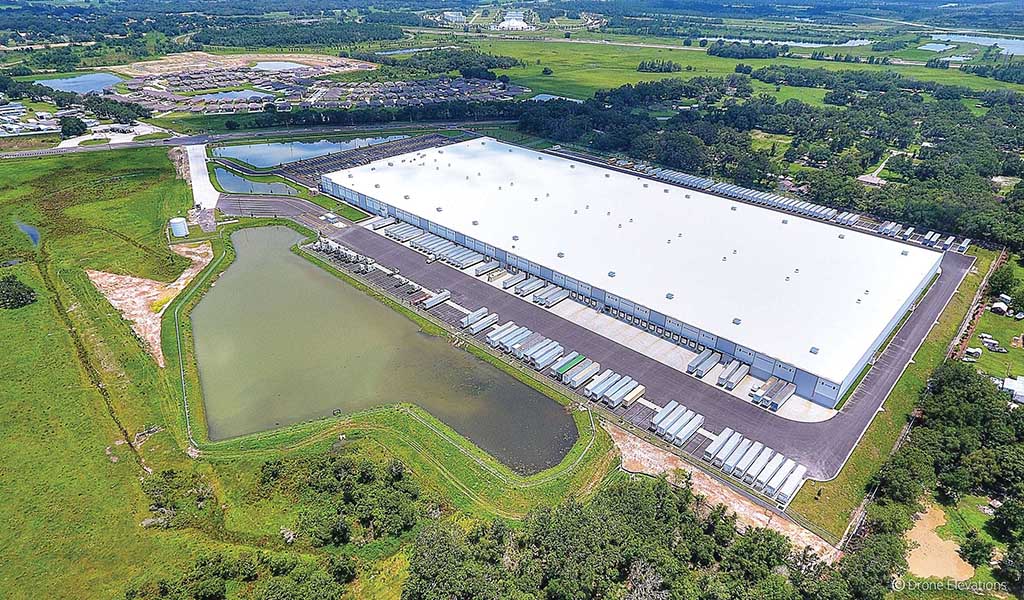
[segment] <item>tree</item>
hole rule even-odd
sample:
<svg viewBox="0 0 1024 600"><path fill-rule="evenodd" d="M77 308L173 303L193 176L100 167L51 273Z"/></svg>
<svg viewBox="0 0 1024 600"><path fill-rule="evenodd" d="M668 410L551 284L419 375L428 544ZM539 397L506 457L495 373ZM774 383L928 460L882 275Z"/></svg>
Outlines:
<svg viewBox="0 0 1024 600"><path fill-rule="evenodd" d="M240 124L237 120L229 119L225 121L225 128L229 130L236 130L240 128Z"/></svg>
<svg viewBox="0 0 1024 600"><path fill-rule="evenodd" d="M1005 540L1020 540L1024 534L1024 500L1016 497L1011 497L996 509L991 524L1000 534Z"/></svg>
<svg viewBox="0 0 1024 600"><path fill-rule="evenodd" d="M309 535L312 546L340 545L350 541L350 528L343 515L337 507L329 506L315 506L304 509L299 514L296 527L300 532Z"/></svg>
<svg viewBox="0 0 1024 600"><path fill-rule="evenodd" d="M1002 294L1010 294L1014 292L1018 282L1011 264L1006 263L994 271L989 280L989 288L991 295L997 297Z"/></svg>
<svg viewBox="0 0 1024 600"><path fill-rule="evenodd" d="M889 458L872 480L879 488L879 496L897 502L910 505L914 505L926 490L934 486L936 482L936 477L931 458L921 449L912 445L903 447Z"/></svg>
<svg viewBox="0 0 1024 600"><path fill-rule="evenodd" d="M1008 546L1007 550L999 564L998 571L998 575L1004 580L1016 589L1020 589L1024 582L1024 544L1017 542L1013 542Z"/></svg>
<svg viewBox="0 0 1024 600"><path fill-rule="evenodd" d="M88 128L84 121L77 117L69 116L60 118L61 134L62 138L70 138L82 135L88 132Z"/></svg>
<svg viewBox="0 0 1024 600"><path fill-rule="evenodd" d="M331 576L335 582L343 584L352 581L355 577L356 573L355 564L350 556L331 556L327 561L326 570Z"/></svg>
<svg viewBox="0 0 1024 600"><path fill-rule="evenodd" d="M993 542L981 538L977 530L972 528L966 532L965 541L959 546L959 554L968 563L975 567L986 565L990 562L994 546Z"/></svg>
<svg viewBox="0 0 1024 600"><path fill-rule="evenodd" d="M19 280L13 275L8 275L0 279L0 308L5 309L17 309L31 304L36 301L36 294L34 290Z"/></svg>
<svg viewBox="0 0 1024 600"><path fill-rule="evenodd" d="M552 68L548 67L544 67L542 70L542 75L549 76L553 74Z"/></svg>

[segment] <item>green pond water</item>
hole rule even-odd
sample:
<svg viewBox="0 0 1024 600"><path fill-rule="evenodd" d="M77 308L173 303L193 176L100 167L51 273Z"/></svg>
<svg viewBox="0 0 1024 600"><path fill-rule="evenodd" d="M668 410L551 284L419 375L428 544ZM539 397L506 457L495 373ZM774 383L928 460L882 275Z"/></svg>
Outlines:
<svg viewBox="0 0 1024 600"><path fill-rule="evenodd" d="M420 332L415 323L288 250L302 237L286 227L266 227L238 231L231 236L238 257L192 311L192 324L210 439L219 440L321 417L399 402L416 403L519 473L533 473L560 462L577 438L576 428L563 407L501 371L440 339Z"/></svg>

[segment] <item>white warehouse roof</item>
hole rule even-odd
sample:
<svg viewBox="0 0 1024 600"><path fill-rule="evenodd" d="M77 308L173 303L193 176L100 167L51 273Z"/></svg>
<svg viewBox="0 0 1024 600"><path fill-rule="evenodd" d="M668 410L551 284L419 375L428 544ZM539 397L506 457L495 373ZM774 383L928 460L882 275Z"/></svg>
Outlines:
<svg viewBox="0 0 1024 600"><path fill-rule="evenodd" d="M938 252L752 205L498 142L487 137L406 154L327 175L336 183L736 343L837 383L843 382L941 260Z"/></svg>

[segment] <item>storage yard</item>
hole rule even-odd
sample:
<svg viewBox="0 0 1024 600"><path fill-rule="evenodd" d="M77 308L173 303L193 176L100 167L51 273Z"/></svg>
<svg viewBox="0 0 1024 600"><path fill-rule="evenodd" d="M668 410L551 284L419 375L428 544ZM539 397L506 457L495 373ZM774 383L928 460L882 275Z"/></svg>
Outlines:
<svg viewBox="0 0 1024 600"><path fill-rule="evenodd" d="M394 217L405 224L403 242L429 234L465 248L478 260L493 259L524 276L528 293L549 284L568 291L570 298L701 353L699 364L685 365L687 372L703 377L727 357L727 380L743 364L754 377L787 382L782 389L768 390L768 404L795 394L830 408L836 406L884 340L936 274L943 254L930 248L738 202L694 189L660 184L640 177L483 138L386 158L323 176L322 189L369 212Z"/></svg>

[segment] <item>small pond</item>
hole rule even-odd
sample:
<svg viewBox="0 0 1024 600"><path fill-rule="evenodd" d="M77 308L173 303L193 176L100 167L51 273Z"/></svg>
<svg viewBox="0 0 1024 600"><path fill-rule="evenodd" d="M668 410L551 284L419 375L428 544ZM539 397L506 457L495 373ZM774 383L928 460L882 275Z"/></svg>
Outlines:
<svg viewBox="0 0 1024 600"><path fill-rule="evenodd" d="M984 46L998 45L1002 54L1010 54L1017 56L1024 54L1024 39L1017 39L994 37L954 34L933 34L932 38L937 40L950 42L969 43Z"/></svg>
<svg viewBox="0 0 1024 600"><path fill-rule="evenodd" d="M304 68L308 68L308 65L289 61L258 61L251 67L257 70L270 71L280 71Z"/></svg>
<svg viewBox="0 0 1024 600"><path fill-rule="evenodd" d="M192 311L192 325L210 439L219 440L326 416L400 402L416 403L519 473L534 473L560 462L578 437L574 422L562 406L483 361L441 339L422 333L414 322L288 250L302 237L286 227L268 227L238 231L230 238L237 252L236 260Z"/></svg>
<svg viewBox="0 0 1024 600"><path fill-rule="evenodd" d="M259 182L250 180L226 169L217 166L215 173L216 180L224 190L229 193L287 195L297 195L297 190L291 186L282 182Z"/></svg>
<svg viewBox="0 0 1024 600"><path fill-rule="evenodd" d="M112 74L99 72L95 73L89 73L66 78L46 79L36 80L35 83L60 91L71 92L82 94L93 92L99 92L120 82L122 78Z"/></svg>
<svg viewBox="0 0 1024 600"><path fill-rule="evenodd" d="M194 96L206 100L231 100L257 98L263 100L276 98L273 94L252 90L235 90L231 91L225 91L205 93Z"/></svg>
<svg viewBox="0 0 1024 600"><path fill-rule="evenodd" d="M944 52L956 48L956 45L948 44L932 42L933 43L928 43L918 47L919 50L922 50L934 52Z"/></svg>
<svg viewBox="0 0 1024 600"><path fill-rule="evenodd" d="M398 140L408 136L401 135L383 137L359 138L343 141L320 140L314 142L302 141L236 145L217 147L213 149L214 156L236 159L258 168L274 167L289 162L311 158L331 153L358 148L374 144Z"/></svg>
<svg viewBox="0 0 1024 600"><path fill-rule="evenodd" d="M38 246L40 239L40 233L36 227L19 221L15 221L15 224L19 230L27 235L34 246Z"/></svg>

